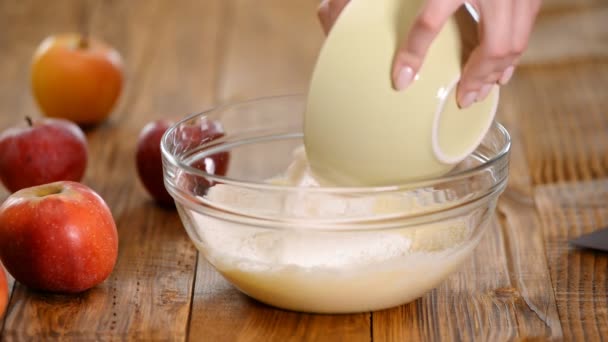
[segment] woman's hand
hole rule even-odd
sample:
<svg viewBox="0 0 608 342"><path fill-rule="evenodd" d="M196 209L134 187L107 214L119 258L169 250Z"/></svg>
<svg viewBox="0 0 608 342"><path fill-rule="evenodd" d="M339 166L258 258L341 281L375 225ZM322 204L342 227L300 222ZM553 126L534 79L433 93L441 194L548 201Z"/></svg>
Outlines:
<svg viewBox="0 0 608 342"><path fill-rule="evenodd" d="M473 7L479 15L479 45L473 50L464 67L457 91L457 100L460 107L466 108L474 102L483 100L489 93L493 84L506 84L510 79L519 58L526 48L535 19L541 4L541 0L472 0L467 3ZM446 22L465 2L464 0L426 0L408 33L395 54L392 69L392 77L393 87L397 90L402 90L408 87L421 67L425 56L431 44ZM322 26L327 33L349 0L323 0L319 8L318 13Z"/></svg>

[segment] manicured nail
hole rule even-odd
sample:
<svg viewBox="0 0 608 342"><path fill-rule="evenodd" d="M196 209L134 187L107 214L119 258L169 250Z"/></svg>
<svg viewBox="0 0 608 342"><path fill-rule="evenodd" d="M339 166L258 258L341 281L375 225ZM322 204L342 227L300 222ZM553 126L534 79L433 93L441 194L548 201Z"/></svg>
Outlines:
<svg viewBox="0 0 608 342"><path fill-rule="evenodd" d="M317 10L320 11L328 11L329 9L329 0L322 0Z"/></svg>
<svg viewBox="0 0 608 342"><path fill-rule="evenodd" d="M484 100L492 89L493 84L484 84L486 85L482 86L475 100L476 101L480 101Z"/></svg>
<svg viewBox="0 0 608 342"><path fill-rule="evenodd" d="M466 108L470 106L475 100L477 97L477 92L476 92L473 91L466 94L465 95L462 99L459 104L460 108Z"/></svg>
<svg viewBox="0 0 608 342"><path fill-rule="evenodd" d="M396 84L396 89L399 91L406 89L410 84L414 78L414 72L412 68L407 66L401 68L399 72Z"/></svg>
<svg viewBox="0 0 608 342"><path fill-rule="evenodd" d="M511 66L506 69L505 70L499 80L499 84L504 85L509 82L509 81L513 75L514 71L514 66Z"/></svg>

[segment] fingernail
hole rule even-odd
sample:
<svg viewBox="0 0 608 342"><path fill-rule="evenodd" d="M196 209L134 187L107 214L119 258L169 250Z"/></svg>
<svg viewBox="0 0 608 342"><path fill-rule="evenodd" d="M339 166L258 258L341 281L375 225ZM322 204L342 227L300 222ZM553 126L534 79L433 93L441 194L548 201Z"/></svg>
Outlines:
<svg viewBox="0 0 608 342"><path fill-rule="evenodd" d="M486 85L482 86L479 92L476 97L475 101L480 101L484 100L492 89L493 84L484 84Z"/></svg>
<svg viewBox="0 0 608 342"><path fill-rule="evenodd" d="M406 89L410 84L412 81L414 77L414 72L412 68L407 66L401 68L399 72L396 84L396 89L399 91Z"/></svg>
<svg viewBox="0 0 608 342"><path fill-rule="evenodd" d="M460 108L466 108L468 107L474 102L477 97L477 92L476 92L473 91L466 94L465 95L460 102Z"/></svg>
<svg viewBox="0 0 608 342"><path fill-rule="evenodd" d="M327 11L329 8L329 1L327 0L323 0L320 4L318 8L318 11Z"/></svg>
<svg viewBox="0 0 608 342"><path fill-rule="evenodd" d="M504 85L509 82L509 81L513 75L514 71L514 66L509 66L503 73L500 79L499 80L499 84Z"/></svg>

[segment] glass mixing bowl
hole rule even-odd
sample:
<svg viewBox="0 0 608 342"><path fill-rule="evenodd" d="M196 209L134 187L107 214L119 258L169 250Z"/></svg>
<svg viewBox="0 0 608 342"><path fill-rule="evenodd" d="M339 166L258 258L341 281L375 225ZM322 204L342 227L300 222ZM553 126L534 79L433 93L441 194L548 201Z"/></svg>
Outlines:
<svg viewBox="0 0 608 342"><path fill-rule="evenodd" d="M412 301L435 287L450 274L457 270L472 253L494 212L497 199L507 184L510 139L506 129L495 123L477 150L447 175L438 178L380 187L305 187L293 185L283 174L291 165L295 155L303 156L302 116L305 100L302 96L284 96L228 105L184 119L166 132L161 142L165 185L172 197L189 236L210 264L238 289L259 301L284 309L320 313L345 313L377 310L396 306ZM307 172L305 166L292 172Z"/></svg>

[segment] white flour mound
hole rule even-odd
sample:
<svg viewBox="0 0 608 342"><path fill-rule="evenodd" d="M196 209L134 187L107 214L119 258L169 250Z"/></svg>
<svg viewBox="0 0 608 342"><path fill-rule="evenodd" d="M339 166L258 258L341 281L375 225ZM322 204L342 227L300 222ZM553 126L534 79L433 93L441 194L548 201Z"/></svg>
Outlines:
<svg viewBox="0 0 608 342"><path fill-rule="evenodd" d="M311 229L276 229L260 228L219 220L190 211L198 239L194 239L207 258L227 279L244 292L261 301L283 308L301 311L333 313L374 310L395 306L415 299L434 287L457 268L471 252L477 241L471 241L472 227L463 219L426 225L422 227L394 229L383 231L344 231L330 232ZM237 189L228 185L219 185L210 189L208 196L214 204L258 216L278 217L285 216L312 219L337 217L366 217L420 210L430 194L424 192L361 197L303 192L269 194L255 189ZM294 153L294 161L285 174L272 179L270 183L310 187L319 186L310 172L303 149Z"/></svg>

